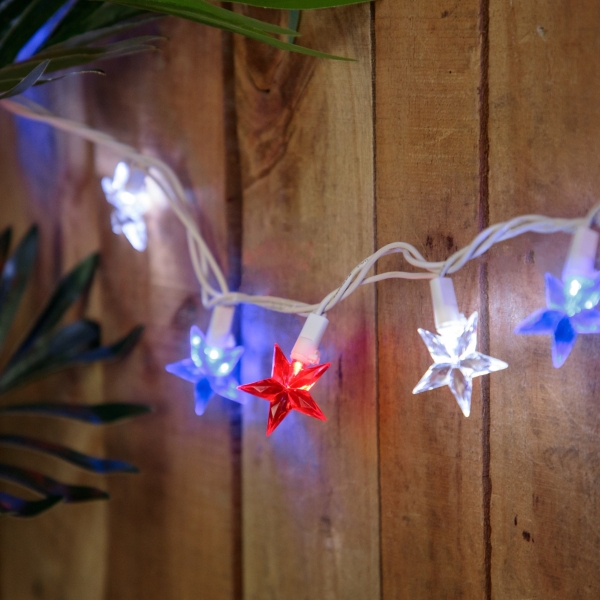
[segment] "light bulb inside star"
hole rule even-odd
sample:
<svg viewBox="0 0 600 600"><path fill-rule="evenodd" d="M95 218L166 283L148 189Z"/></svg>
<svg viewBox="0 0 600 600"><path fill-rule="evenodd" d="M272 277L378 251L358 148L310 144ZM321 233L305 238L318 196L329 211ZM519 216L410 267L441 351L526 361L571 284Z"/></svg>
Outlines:
<svg viewBox="0 0 600 600"><path fill-rule="evenodd" d="M435 363L428 370L413 390L415 394L445 386L449 387L465 417L470 416L472 391L472 378L507 368L507 363L492 357L480 353L476 350L477 342L477 329L478 315L475 311L468 320L463 318L440 328L437 335L423 329L418 330Z"/></svg>
<svg viewBox="0 0 600 600"><path fill-rule="evenodd" d="M240 403L244 403L244 396L238 392L238 382L232 373L243 352L243 346L234 346L227 348L217 348L208 345L204 335L198 327L192 326L190 333L190 357L166 366L167 371L187 381L194 383L195 405L195 412L199 415L203 414L209 401L215 394Z"/></svg>
<svg viewBox="0 0 600 600"><path fill-rule="evenodd" d="M515 333L525 335L549 335L552 339L552 358L554 367L558 368L562 366L571 352L579 334L600 333L600 312L595 308L600 301L600 283L597 278L570 277L564 282L547 272L545 276L546 290L546 308L537 310L521 322L515 329Z"/></svg>
<svg viewBox="0 0 600 600"><path fill-rule="evenodd" d="M327 419L314 400L309 392L317 381L329 367L330 363L312 366L306 366L300 361L289 362L279 346L275 344L272 370L272 374L270 378L249 384L239 386L240 390L266 400L270 402L270 407L267 426L267 435L268 437L291 411L295 410L309 416L325 421Z"/></svg>
<svg viewBox="0 0 600 600"><path fill-rule="evenodd" d="M147 230L144 216L152 204L146 183L146 175L143 171L132 169L124 162L120 162L116 167L113 177L103 177L101 184L107 200L114 208L111 217L111 226L114 233L123 234L134 248L139 251L144 251L147 246Z"/></svg>

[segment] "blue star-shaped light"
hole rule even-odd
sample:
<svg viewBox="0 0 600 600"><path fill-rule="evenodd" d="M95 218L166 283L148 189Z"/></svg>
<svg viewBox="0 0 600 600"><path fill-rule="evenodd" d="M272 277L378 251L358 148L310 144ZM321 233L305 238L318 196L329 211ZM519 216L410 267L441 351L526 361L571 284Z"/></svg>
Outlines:
<svg viewBox="0 0 600 600"><path fill-rule="evenodd" d="M120 162L116 168L113 178L107 177L102 178L101 184L107 200L115 208L111 214L111 221L112 231L117 234L123 234L135 249L143 252L147 246L147 230L143 216L148 210L150 201L145 184L145 175L142 171L136 170L132 171L126 163Z"/></svg>
<svg viewBox="0 0 600 600"><path fill-rule="evenodd" d="M429 351L434 362L413 390L414 394L448 385L466 418L470 413L472 390L472 378L507 368L507 363L480 353L476 351L477 339L477 325L478 315L475 311L468 320L464 319L440 330L439 336L423 329L418 330Z"/></svg>
<svg viewBox="0 0 600 600"><path fill-rule="evenodd" d="M198 327L192 326L190 332L191 357L165 366L167 371L185 380L195 384L195 411L198 416L203 414L210 399L215 394L243 404L244 399L237 389L239 383L231 374L244 350L241 346L226 348L211 347L206 342L204 334Z"/></svg>
<svg viewBox="0 0 600 600"><path fill-rule="evenodd" d="M552 358L554 367L558 368L563 365L570 353L579 334L596 333L600 332L600 313L595 307L600 300L600 289L597 279L570 277L564 283L549 273L546 273L546 308L535 311L515 328L515 333L520 334L552 335Z"/></svg>

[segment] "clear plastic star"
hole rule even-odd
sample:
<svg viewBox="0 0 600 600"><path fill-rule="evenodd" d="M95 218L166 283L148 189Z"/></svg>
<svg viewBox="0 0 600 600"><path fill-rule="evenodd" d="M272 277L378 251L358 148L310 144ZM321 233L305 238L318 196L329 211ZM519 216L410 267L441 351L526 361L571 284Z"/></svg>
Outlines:
<svg viewBox="0 0 600 600"><path fill-rule="evenodd" d="M242 354L244 349L240 346L229 348L219 348L208 346L203 333L198 327L192 326L190 334L191 358L169 364L165 367L167 371L185 380L195 384L195 412L199 415L203 414L209 401L215 394L243 404L245 399L238 391L238 382L231 374Z"/></svg>
<svg viewBox="0 0 600 600"><path fill-rule="evenodd" d="M252 383L239 386L241 390L270 402L270 407L267 428L267 436L271 435L274 430L291 411L295 410L312 417L325 421L326 418L312 397L309 391L317 381L329 367L331 363L307 367L298 361L289 362L277 344L275 344L271 378Z"/></svg>
<svg viewBox="0 0 600 600"><path fill-rule="evenodd" d="M104 177L101 182L107 201L115 207L111 215L111 221L112 231L117 234L123 234L135 249L143 252L147 246L147 229L143 216L148 210L150 201L144 181L146 175L141 171L132 171L126 163L120 162L116 168L113 178Z"/></svg>
<svg viewBox="0 0 600 600"><path fill-rule="evenodd" d="M563 365L570 353L579 334L600 333L600 312L595 308L600 300L600 287L597 279L570 278L564 283L549 273L545 273L546 289L546 308L535 311L519 324L515 329L516 334L552 335L552 358L554 367L558 368Z"/></svg>
<svg viewBox="0 0 600 600"><path fill-rule="evenodd" d="M434 361L432 365L413 390L414 394L438 388L447 385L454 395L465 417L470 415L472 388L472 378L507 368L507 363L480 353L476 351L478 313L474 312L469 319L444 328L438 335L422 329L418 330Z"/></svg>

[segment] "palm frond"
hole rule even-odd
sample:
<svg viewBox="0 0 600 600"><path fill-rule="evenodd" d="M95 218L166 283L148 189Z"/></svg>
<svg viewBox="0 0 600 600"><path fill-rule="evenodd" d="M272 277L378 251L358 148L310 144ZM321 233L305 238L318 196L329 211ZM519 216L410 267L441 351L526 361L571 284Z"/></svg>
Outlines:
<svg viewBox="0 0 600 600"><path fill-rule="evenodd" d="M277 26L216 6L205 0L110 0L117 4L179 17L201 23L231 32L243 35L249 38L264 42L282 50L291 51L315 57L339 60L353 60L348 58L332 55L279 39L276 35L293 36L299 35L297 31ZM323 2L324 7L329 5Z"/></svg>
<svg viewBox="0 0 600 600"><path fill-rule="evenodd" d="M53 495L47 496L40 500L35 500L29 501L12 495L5 492L0 492L0 516L32 517L42 513L49 509L62 500L62 497Z"/></svg>
<svg viewBox="0 0 600 600"><path fill-rule="evenodd" d="M267 8L295 10L304 10L330 8L338 7L361 3L363 3L367 0L231 0L235 3ZM187 4L194 2L196 0L187 0ZM168 0L160 0L163 1L170 1Z"/></svg>
<svg viewBox="0 0 600 600"><path fill-rule="evenodd" d="M90 456L59 444L26 436L3 434L0 437L0 445L10 445L19 447L56 457L86 470L101 474L118 473L137 473L138 469L129 463L124 461L106 459Z"/></svg>
<svg viewBox="0 0 600 600"><path fill-rule="evenodd" d="M127 33L154 15L129 7L118 6L107 3L100 4L79 0L74 3L64 0L6 0L0 3L0 99L21 94L32 86L47 83L65 75L44 78L44 74L54 73L83 66L93 62L155 50L154 42L161 38L154 36L136 36L118 41L107 40L118 33ZM37 37L40 37L38 47L23 54ZM102 73L97 70L79 69L76 73ZM52 19L62 12L62 18L55 24Z"/></svg>
<svg viewBox="0 0 600 600"><path fill-rule="evenodd" d="M67 503L105 499L109 498L108 493L100 489L88 486L82 486L65 484L35 471L0 463L0 479L14 483L38 493L44 496L52 496Z"/></svg>
<svg viewBox="0 0 600 600"><path fill-rule="evenodd" d="M80 319L65 325L60 325L67 312L91 285L99 262L98 254L92 254L77 265L61 279L50 299L8 360L4 360L5 366L0 373L0 394L52 372L77 365L116 358L125 354L137 343L143 330L140 326L134 328L122 338L105 347L101 343L101 325L89 319ZM9 481L43 496L42 500L29 500L5 493L0 493L0 515L27 517L42 513L60 501L71 502L106 499L109 494L94 487L78 486L58 481L36 471L0 463L0 480ZM10 256L11 229L5 230L0 236L0 261L4 263L0 279L0 349L6 338L33 270L38 246L38 230L33 226ZM105 425L140 416L151 411L145 404L113 403L99 405L62 404L55 402L36 402L23 404L12 404L0 407L0 417L15 415L65 418L94 425ZM91 456L59 444L14 433L0 435L0 445L7 445L52 456L76 466L97 473L136 473L138 468L127 462Z"/></svg>
<svg viewBox="0 0 600 600"><path fill-rule="evenodd" d="M62 417L96 425L110 424L146 414L150 412L150 408L146 405L126 403L112 403L95 405L63 404L48 402L33 403L10 405L0 408L0 414L20 414L44 416Z"/></svg>
<svg viewBox="0 0 600 600"><path fill-rule="evenodd" d="M0 98L21 94L32 86L47 83L61 77L43 77L44 73L53 73L94 62L154 50L157 37L133 37L117 42L109 42L110 38L118 34L131 35L131 31L143 23L162 15L169 15L190 20L266 43L279 49L321 58L352 60L347 58L331 55L296 43L299 10L334 7L358 3L368 0L238 0L239 4L291 10L290 27L283 27L226 9L205 0L113 0L109 2L98 0L0 0ZM38 36L41 40L30 56L21 56ZM76 72L99 73L90 69Z"/></svg>

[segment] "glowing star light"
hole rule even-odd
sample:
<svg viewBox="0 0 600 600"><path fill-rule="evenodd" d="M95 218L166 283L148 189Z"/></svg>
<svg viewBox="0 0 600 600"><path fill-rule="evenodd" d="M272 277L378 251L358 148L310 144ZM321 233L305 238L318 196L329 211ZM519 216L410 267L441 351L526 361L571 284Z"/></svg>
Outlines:
<svg viewBox="0 0 600 600"><path fill-rule="evenodd" d="M314 400L309 392L315 383L329 367L331 363L307 367L302 362L295 360L289 362L279 347L275 344L272 372L271 378L249 384L241 385L238 389L270 402L270 407L267 428L267 435L271 434L287 415L290 411L295 410L312 417L325 421L326 418Z"/></svg>
<svg viewBox="0 0 600 600"><path fill-rule="evenodd" d="M575 230L563 272L563 282L547 272L545 276L546 288L546 308L534 312L515 328L515 334L552 335L552 357L554 368L562 367L573 348L579 334L600 333L600 313L595 307L600 301L600 284L598 273L594 268L599 236L597 232L585 226L580 226Z"/></svg>
<svg viewBox="0 0 600 600"><path fill-rule="evenodd" d="M418 330L429 351L434 362L413 390L415 394L447 385L455 397L465 417L470 416L473 378L484 375L507 368L507 363L476 351L478 314L474 312L468 320L458 312L452 281L448 278L443 277L431 280L431 285L438 335L422 329Z"/></svg>
<svg viewBox="0 0 600 600"><path fill-rule="evenodd" d="M143 171L132 169L124 162L120 162L116 168L113 178L104 177L101 182L102 187L108 202L113 205L114 209L111 215L111 225L114 233L124 235L135 249L143 252L147 246L147 231L145 222L143 217L150 207L151 201L146 185L146 176Z"/></svg>
<svg viewBox="0 0 600 600"><path fill-rule="evenodd" d="M600 300L600 289L596 281L587 279L572 279L564 283L549 273L546 273L546 308L535 311L515 328L515 334L552 335L552 358L554 367L558 368L562 366L573 348L579 334L600 333L600 313L595 307Z"/></svg>
<svg viewBox="0 0 600 600"><path fill-rule="evenodd" d="M226 348L217 347L208 345L204 335L198 327L192 326L190 334L191 357L165 366L167 371L185 380L195 384L195 411L198 416L203 414L209 401L215 394L240 403L244 402L243 397L237 392L238 382L231 374L243 352L243 347L237 346Z"/></svg>
<svg viewBox="0 0 600 600"><path fill-rule="evenodd" d="M444 329L437 335L422 329L418 330L433 359L434 363L419 382L413 391L414 394L448 385L455 397L464 415L468 417L470 413L472 389L472 378L507 368L507 363L480 353L475 350L477 343L477 311L469 319Z"/></svg>

